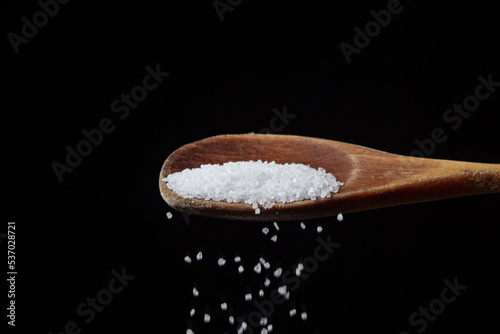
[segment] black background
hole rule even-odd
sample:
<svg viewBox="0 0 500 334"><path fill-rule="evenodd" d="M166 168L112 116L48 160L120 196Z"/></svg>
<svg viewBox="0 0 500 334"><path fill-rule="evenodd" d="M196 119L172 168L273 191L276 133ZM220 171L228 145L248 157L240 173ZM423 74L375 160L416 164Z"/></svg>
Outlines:
<svg viewBox="0 0 500 334"><path fill-rule="evenodd" d="M415 333L423 327L409 325L409 316L439 297L445 281L456 279L468 288L424 329L426 333L484 333L497 326L498 302L498 195L475 196L347 214L341 224L333 217L308 221L304 232L296 222L281 223L276 245L260 232L268 224L225 221L189 216L189 225L180 213L169 208L158 192L158 176L162 163L173 150L192 141L219 134L256 132L269 126L275 108L297 116L279 132L344 141L408 156L417 147L414 141L429 138L432 129L443 128L448 140L437 145L430 158L499 163L498 117L500 110L499 87L455 131L442 119L445 111L474 93L480 75L500 82L498 14L490 4L470 1L447 3L401 0L402 11L348 63L339 46L342 41L353 45L356 25L362 29L373 18L369 13L387 8L387 1L298 2L244 0L220 19L211 1L134 2L70 1L15 54L7 35L10 31L20 35L23 15L30 19L41 7L34 1L9 1L2 11L3 50L2 55L2 113L6 119L3 162L6 197L3 222L16 221L17 313L15 333L27 328L42 333L61 333L68 321L76 321L82 333L185 333L187 326L193 326L195 333L237 333L217 306L224 295L234 312L251 312L242 295L262 281L250 270L260 255L285 268L314 252L317 224L341 246L299 288L291 298L299 310L307 307L308 321L288 317L289 304L277 306L272 318L275 333ZM84 138L81 131L96 128L103 117L112 119L115 129L59 183L51 165L55 161L64 163L67 145L74 147ZM110 103L142 82L147 66L171 73L123 121L111 110ZM89 297L95 297L122 267L135 278L89 323L75 309ZM232 259L224 269L216 266L218 256L231 259L237 254L244 258L245 275L237 275ZM182 259L186 255L193 257L201 249L205 258L188 266ZM203 324L201 316L205 308L212 314L211 324ZM195 283L202 293L197 300L190 294ZM188 318L192 306L198 311L193 319ZM170 221L164 215L170 210L174 216Z"/></svg>

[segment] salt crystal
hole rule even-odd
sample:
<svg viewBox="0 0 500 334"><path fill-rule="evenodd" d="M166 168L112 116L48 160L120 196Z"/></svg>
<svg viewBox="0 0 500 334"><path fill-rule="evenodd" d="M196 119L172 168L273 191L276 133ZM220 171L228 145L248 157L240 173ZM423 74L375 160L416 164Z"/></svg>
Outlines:
<svg viewBox="0 0 500 334"><path fill-rule="evenodd" d="M302 312L301 315L301 319L303 320L307 320L307 313L306 312Z"/></svg>
<svg viewBox="0 0 500 334"><path fill-rule="evenodd" d="M288 300L290 299L290 293L288 290L285 294L285 299Z"/></svg>
<svg viewBox="0 0 500 334"><path fill-rule="evenodd" d="M224 266L226 262L227 261L223 258L219 258L218 261L218 265L220 266Z"/></svg>
<svg viewBox="0 0 500 334"><path fill-rule="evenodd" d="M241 264L238 268L238 272L241 273L245 272L244 271L244 268Z"/></svg>
<svg viewBox="0 0 500 334"><path fill-rule="evenodd" d="M191 309L190 314L190 315L192 318L195 314L195 309Z"/></svg>
<svg viewBox="0 0 500 334"><path fill-rule="evenodd" d="M221 310L225 311L226 309L227 311L227 303L223 302L222 304L221 302Z"/></svg>
<svg viewBox="0 0 500 334"><path fill-rule="evenodd" d="M265 283L264 281L264 286L267 287L270 285L271 281L270 282L269 278L266 278Z"/></svg>
<svg viewBox="0 0 500 334"><path fill-rule="evenodd" d="M278 241L277 240L277 235L273 235L275 236L271 237L271 240L274 242Z"/></svg>
<svg viewBox="0 0 500 334"><path fill-rule="evenodd" d="M270 267L270 263L269 262L265 262L264 261L263 266L265 269L269 269Z"/></svg>
<svg viewBox="0 0 500 334"><path fill-rule="evenodd" d="M262 328L260 334L268 334L268 330L266 328Z"/></svg>
<svg viewBox="0 0 500 334"><path fill-rule="evenodd" d="M259 291L259 296L262 297L264 296L264 292L261 288Z"/></svg>
<svg viewBox="0 0 500 334"><path fill-rule="evenodd" d="M317 228L317 232L320 233L321 233L323 229L322 226L318 226Z"/></svg>
<svg viewBox="0 0 500 334"><path fill-rule="evenodd" d="M185 169L181 172L173 173L162 179L171 190L186 198L195 198L207 200L222 201L233 203L247 203L251 205L256 215L260 213L259 205L268 210L277 202L293 202L303 200L330 197L332 193L337 193L343 183L337 181L334 175L328 173L322 168L315 169L306 165L294 163L279 164L273 162L259 161L249 161L227 162L221 165L203 164L199 168Z"/></svg>
<svg viewBox="0 0 500 334"><path fill-rule="evenodd" d="M186 334L194 334L194 333L191 329L187 329L186 332Z"/></svg>
<svg viewBox="0 0 500 334"><path fill-rule="evenodd" d="M265 317L264 317L260 319L260 326L266 326L268 321L269 320Z"/></svg>
<svg viewBox="0 0 500 334"><path fill-rule="evenodd" d="M234 262L237 263L241 262L241 257L240 256L236 256L234 259Z"/></svg>
<svg viewBox="0 0 500 334"><path fill-rule="evenodd" d="M305 226L304 222L301 222L300 225L303 230L306 228L306 224Z"/></svg>
<svg viewBox="0 0 500 334"><path fill-rule="evenodd" d="M197 261L202 260L203 256L202 252L200 251L196 256L196 259L199 260Z"/></svg>
<svg viewBox="0 0 500 334"><path fill-rule="evenodd" d="M274 276L277 277L279 277L282 273L282 268L277 268L274 272Z"/></svg>
<svg viewBox="0 0 500 334"><path fill-rule="evenodd" d="M277 223L278 222L274 222L274 227L275 225L276 230L279 230L279 227Z"/></svg>
<svg viewBox="0 0 500 334"><path fill-rule="evenodd" d="M193 289L193 296L196 297L199 295L199 292L196 288L195 286Z"/></svg>
<svg viewBox="0 0 500 334"><path fill-rule="evenodd" d="M204 317L204 321L205 323L209 323L211 319L210 315L209 314L205 314Z"/></svg>
<svg viewBox="0 0 500 334"><path fill-rule="evenodd" d="M337 219L339 222L343 221L343 217L342 213L340 213L337 215Z"/></svg>
<svg viewBox="0 0 500 334"><path fill-rule="evenodd" d="M264 227L262 230L263 234L266 235L268 234L269 230L267 227Z"/></svg>
<svg viewBox="0 0 500 334"><path fill-rule="evenodd" d="M253 294L249 293L245 295L245 301L251 301L252 299L252 295Z"/></svg>
<svg viewBox="0 0 500 334"><path fill-rule="evenodd" d="M261 263L257 263L258 264L254 267L254 271L257 273L260 273L261 271Z"/></svg>
<svg viewBox="0 0 500 334"><path fill-rule="evenodd" d="M234 317L233 316L229 316L229 322L230 324L234 324Z"/></svg>
<svg viewBox="0 0 500 334"><path fill-rule="evenodd" d="M278 292L279 294L284 296L286 294L287 290L287 286L286 285L282 285L284 286L280 286L278 289Z"/></svg>
<svg viewBox="0 0 500 334"><path fill-rule="evenodd" d="M272 332L273 328L273 326L274 325L270 324L267 326L267 329L269 333Z"/></svg>
<svg viewBox="0 0 500 334"><path fill-rule="evenodd" d="M190 257L189 256L185 256L184 259L185 262L187 263L191 263L192 261Z"/></svg>
<svg viewBox="0 0 500 334"><path fill-rule="evenodd" d="M290 309L289 315L290 313L290 317L291 317L295 316L296 312L296 309L292 309L291 311Z"/></svg>
<svg viewBox="0 0 500 334"><path fill-rule="evenodd" d="M172 214L171 212L167 212L166 215L168 219L171 219L173 215Z"/></svg>

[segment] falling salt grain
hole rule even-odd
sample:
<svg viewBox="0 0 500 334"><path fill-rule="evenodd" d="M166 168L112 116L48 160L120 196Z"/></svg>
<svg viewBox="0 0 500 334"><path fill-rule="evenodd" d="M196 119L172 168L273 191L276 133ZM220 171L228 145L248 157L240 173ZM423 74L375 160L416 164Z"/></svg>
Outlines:
<svg viewBox="0 0 500 334"><path fill-rule="evenodd" d="M171 212L167 212L166 215L168 219L171 219L173 215L172 214Z"/></svg>
<svg viewBox="0 0 500 334"><path fill-rule="evenodd" d="M338 192L342 182L338 182L334 175L328 173L322 168L315 169L306 165L294 163L280 164L259 160L257 161L249 161L227 162L221 165L203 164L199 168L185 169L181 172L173 173L162 179L171 190L186 198L195 198L207 200L222 201L233 203L246 203L251 205L256 215L260 213L259 205L268 210L277 202L293 202L308 199L314 200L318 197L324 198Z"/></svg>
<svg viewBox="0 0 500 334"><path fill-rule="evenodd" d="M262 328L260 334L268 334L268 330L266 328Z"/></svg>
<svg viewBox="0 0 500 334"><path fill-rule="evenodd" d="M191 263L192 261L190 257L189 256L185 256L184 259L185 262L187 263Z"/></svg>
<svg viewBox="0 0 500 334"><path fill-rule="evenodd" d="M278 222L274 222L274 227L275 225L276 230L279 230L279 227L277 223Z"/></svg>
<svg viewBox="0 0 500 334"><path fill-rule="evenodd" d="M192 318L195 314L195 309L191 309L190 314L190 315Z"/></svg>
<svg viewBox="0 0 500 334"><path fill-rule="evenodd" d="M267 326L267 329L269 333L272 332L273 328L273 326L274 325L270 324Z"/></svg>
<svg viewBox="0 0 500 334"><path fill-rule="evenodd" d="M342 213L340 213L337 215L337 219L339 222L343 221L343 217Z"/></svg>
<svg viewBox="0 0 500 334"><path fill-rule="evenodd" d="M264 292L261 288L261 290L259 290L259 296L262 297L264 296Z"/></svg>
<svg viewBox="0 0 500 334"><path fill-rule="evenodd" d="M245 301L251 301L252 299L252 295L253 294L249 293L245 295Z"/></svg>
<svg viewBox="0 0 500 334"><path fill-rule="evenodd" d="M205 323L209 323L211 319L210 315L209 314L205 314L204 317L204 321Z"/></svg>
<svg viewBox="0 0 500 334"><path fill-rule="evenodd" d="M260 319L260 326L265 326L267 325L267 321L268 321L266 317L264 317Z"/></svg>
<svg viewBox="0 0 500 334"><path fill-rule="evenodd" d="M291 311L290 309L289 315L290 313L290 317L292 317L296 315L296 309L292 309Z"/></svg>
<svg viewBox="0 0 500 334"><path fill-rule="evenodd" d="M301 222L300 225L303 230L306 228L306 224L305 226L304 222Z"/></svg>
<svg viewBox="0 0 500 334"><path fill-rule="evenodd" d="M231 325L234 324L234 317L233 316L229 316L229 322Z"/></svg>
<svg viewBox="0 0 500 334"><path fill-rule="evenodd" d="M258 264L254 267L254 271L257 273L260 273L261 271L261 263L257 263Z"/></svg>
<svg viewBox="0 0 500 334"><path fill-rule="evenodd" d="M269 278L266 278L265 283L264 281L264 286L267 287L270 285L271 281L270 282Z"/></svg>
<svg viewBox="0 0 500 334"><path fill-rule="evenodd" d="M279 294L284 296L285 294L286 296L287 291L287 287L286 285L282 285L284 286L280 286L278 289L278 292Z"/></svg>
<svg viewBox="0 0 500 334"><path fill-rule="evenodd" d="M238 272L241 273L245 272L244 271L244 268L241 264L238 268Z"/></svg>
<svg viewBox="0 0 500 334"><path fill-rule="evenodd" d="M288 300L290 299L290 293L288 290L285 294L285 299Z"/></svg>
<svg viewBox="0 0 500 334"><path fill-rule="evenodd" d="M278 241L277 240L277 235L273 235L275 236L271 237L271 240L274 242Z"/></svg>
<svg viewBox="0 0 500 334"><path fill-rule="evenodd" d="M227 261L223 258L219 258L218 261L218 265L220 266L224 266L226 262Z"/></svg>
<svg viewBox="0 0 500 334"><path fill-rule="evenodd" d="M221 302L221 310L226 311L227 309L227 303L223 302L222 304Z"/></svg>
<svg viewBox="0 0 500 334"><path fill-rule="evenodd" d="M282 273L282 268L277 268L274 272L274 275L277 279Z"/></svg>
<svg viewBox="0 0 500 334"><path fill-rule="evenodd" d="M269 262L265 262L264 261L263 266L265 269L269 269L270 267L270 263Z"/></svg>
<svg viewBox="0 0 500 334"><path fill-rule="evenodd" d="M307 320L307 313L306 312L302 312L301 315L301 319L303 320Z"/></svg>
<svg viewBox="0 0 500 334"><path fill-rule="evenodd" d="M202 252L201 251L196 255L196 259L199 261L202 260L203 256Z"/></svg>
<svg viewBox="0 0 500 334"><path fill-rule="evenodd" d="M269 233L269 229L266 227L265 226L262 230L262 232L265 236L266 235Z"/></svg>
<svg viewBox="0 0 500 334"><path fill-rule="evenodd" d="M317 228L317 232L320 233L321 233L323 229L322 226L318 226Z"/></svg>
<svg viewBox="0 0 500 334"><path fill-rule="evenodd" d="M196 297L199 295L199 292L196 288L195 286L193 289L193 296Z"/></svg>
<svg viewBox="0 0 500 334"><path fill-rule="evenodd" d="M186 334L194 334L194 333L191 329L187 329L186 332Z"/></svg>
<svg viewBox="0 0 500 334"><path fill-rule="evenodd" d="M234 262L237 263L241 262L241 257L240 256L236 256L234 259Z"/></svg>

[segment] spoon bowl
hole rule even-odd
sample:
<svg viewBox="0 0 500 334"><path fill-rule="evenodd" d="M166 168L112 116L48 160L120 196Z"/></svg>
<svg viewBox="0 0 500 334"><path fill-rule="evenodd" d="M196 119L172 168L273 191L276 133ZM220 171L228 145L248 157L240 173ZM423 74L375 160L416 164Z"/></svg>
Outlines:
<svg viewBox="0 0 500 334"><path fill-rule="evenodd" d="M284 221L309 219L392 206L450 198L462 196L500 192L500 164L476 163L402 156L348 143L309 137L289 135L254 134L238 134L236 135L221 135L207 138L182 146L171 154L164 163L161 170L159 183L161 195L170 206L182 212L222 219L260 221ZM269 209L261 208L260 214L256 214L251 204L185 198L171 190L162 179L172 173L179 172L187 168L197 168L204 164L221 164L232 161L251 161L274 161L281 164L290 163L299 163L316 168L322 167L344 184L339 191L328 198L321 198L284 203L276 203Z"/></svg>

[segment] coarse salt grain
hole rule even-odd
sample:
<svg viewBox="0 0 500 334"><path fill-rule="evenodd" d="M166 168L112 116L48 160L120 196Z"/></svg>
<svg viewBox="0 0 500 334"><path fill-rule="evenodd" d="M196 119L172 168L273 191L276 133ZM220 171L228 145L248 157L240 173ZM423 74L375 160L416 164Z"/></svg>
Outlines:
<svg viewBox="0 0 500 334"><path fill-rule="evenodd" d="M262 297L264 296L264 292L261 288L259 291L259 296Z"/></svg>
<svg viewBox="0 0 500 334"><path fill-rule="evenodd" d="M229 318L228 319L230 324L234 324L234 317L233 316L229 316Z"/></svg>
<svg viewBox="0 0 500 334"><path fill-rule="evenodd" d="M304 222L301 222L300 225L303 230L306 228L306 224L305 226Z"/></svg>
<svg viewBox="0 0 500 334"><path fill-rule="evenodd" d="M185 256L184 259L185 262L187 263L191 263L192 261L190 257L189 256Z"/></svg>
<svg viewBox="0 0 500 334"><path fill-rule="evenodd" d="M277 279L282 273L282 268L277 268L274 272L274 275Z"/></svg>
<svg viewBox="0 0 500 334"><path fill-rule="evenodd" d="M264 286L267 287L269 286L271 282L269 278L266 278L265 283L264 281Z"/></svg>
<svg viewBox="0 0 500 334"><path fill-rule="evenodd" d="M257 263L258 264L254 267L254 271L257 273L260 273L261 271L261 263Z"/></svg>
<svg viewBox="0 0 500 334"><path fill-rule="evenodd" d="M244 271L244 268L241 264L238 268L238 272L241 273L245 272Z"/></svg>
<svg viewBox="0 0 500 334"><path fill-rule="evenodd" d="M340 213L337 215L337 219L339 222L343 221L343 217L342 213Z"/></svg>
<svg viewBox="0 0 500 334"><path fill-rule="evenodd" d="M191 309L190 311L190 315L192 318L195 314L195 309Z"/></svg>
<svg viewBox="0 0 500 334"><path fill-rule="evenodd" d="M269 230L267 227L264 227L262 230L263 234L266 235L268 234Z"/></svg>
<svg viewBox="0 0 500 334"><path fill-rule="evenodd" d="M204 317L204 321L205 323L209 323L211 319L211 316L209 314L205 314Z"/></svg>
<svg viewBox="0 0 500 334"><path fill-rule="evenodd" d="M241 262L241 257L240 256L236 256L234 259L234 262L237 263Z"/></svg>
<svg viewBox="0 0 500 334"><path fill-rule="evenodd" d="M323 229L322 226L318 226L317 228L317 232L320 233L321 233Z"/></svg>
<svg viewBox="0 0 500 334"><path fill-rule="evenodd" d="M253 294L249 293L245 295L245 301L251 301L252 299L252 295Z"/></svg>
<svg viewBox="0 0 500 334"><path fill-rule="evenodd" d="M197 261L202 260L203 256L202 252L200 251L196 256L196 259L199 260Z"/></svg>
<svg viewBox="0 0 500 334"><path fill-rule="evenodd" d="M274 227L275 225L276 230L279 230L279 227L277 223L278 222L274 222Z"/></svg>
<svg viewBox="0 0 500 334"><path fill-rule="evenodd" d="M218 265L220 266L224 266L226 262L227 261L223 258L219 258L218 261Z"/></svg>
<svg viewBox="0 0 500 334"><path fill-rule="evenodd" d="M279 294L284 296L287 292L287 287L286 285L282 285L284 286L280 286L278 289L278 292Z"/></svg>
<svg viewBox="0 0 500 334"><path fill-rule="evenodd" d="M187 329L186 332L186 334L194 334L194 333L191 329Z"/></svg>
<svg viewBox="0 0 500 334"><path fill-rule="evenodd" d="M199 295L199 292L196 288L195 286L193 289L193 296L196 297Z"/></svg>
<svg viewBox="0 0 500 334"><path fill-rule="evenodd" d="M233 203L250 203L256 214L260 213L259 204L263 209L268 209L278 202L283 203L311 199L330 197L332 193L337 193L343 183L336 180L335 176L321 168L316 169L302 164L292 163L281 164L259 160L257 161L249 161L227 162L221 165L203 164L199 168L185 169L181 172L173 173L162 179L171 190L186 198L195 198L207 200L222 201Z"/></svg>
<svg viewBox="0 0 500 334"><path fill-rule="evenodd" d="M221 310L225 311L226 309L227 311L227 303L223 302L222 304L221 302Z"/></svg>
<svg viewBox="0 0 500 334"><path fill-rule="evenodd" d="M307 313L306 312L302 312L301 315L301 319L303 320L307 320Z"/></svg>
<svg viewBox="0 0 500 334"><path fill-rule="evenodd" d="M167 212L166 215L168 219L171 219L173 215L172 214L171 212Z"/></svg>
<svg viewBox="0 0 500 334"><path fill-rule="evenodd" d="M278 241L277 240L277 235L275 235L271 237L271 240L274 242Z"/></svg>
<svg viewBox="0 0 500 334"><path fill-rule="evenodd" d="M273 328L273 325L271 324L270 323L267 327L268 332L272 332Z"/></svg>
<svg viewBox="0 0 500 334"><path fill-rule="evenodd" d="M290 318L291 317L295 316L296 312L296 309L291 309L289 313L290 314Z"/></svg>

